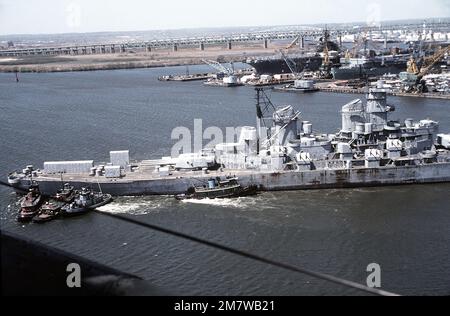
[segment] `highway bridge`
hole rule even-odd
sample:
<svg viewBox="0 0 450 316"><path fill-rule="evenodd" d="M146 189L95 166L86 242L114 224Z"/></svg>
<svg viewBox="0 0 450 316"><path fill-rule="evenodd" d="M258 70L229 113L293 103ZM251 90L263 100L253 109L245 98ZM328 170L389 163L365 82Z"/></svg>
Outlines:
<svg viewBox="0 0 450 316"><path fill-rule="evenodd" d="M155 49L171 49L176 52L179 48L187 47L191 48L196 46L200 50L204 50L208 46L226 45L227 48L231 50L234 44L249 42L260 43L267 49L269 41L286 40L293 40L298 39L299 46L303 48L307 39L317 39L323 36L324 28L315 28L301 29L292 28L291 30L247 33L243 34L232 34L224 36L199 37L155 40L136 42L137 41L118 43L107 43L83 45L75 45L48 47L33 47L17 49L0 50L0 56L5 57L13 57L44 55L44 56L55 55L78 55L119 53L123 53L136 50L143 50L150 52ZM420 31L424 29L424 24L408 24L376 26L372 27L364 26L359 27L355 26L343 28L329 28L330 35L342 44L342 36L350 34L357 34L370 32L391 31L399 30L406 31ZM436 32L441 31L450 32L450 20L449 22L429 23L426 24L426 29Z"/></svg>

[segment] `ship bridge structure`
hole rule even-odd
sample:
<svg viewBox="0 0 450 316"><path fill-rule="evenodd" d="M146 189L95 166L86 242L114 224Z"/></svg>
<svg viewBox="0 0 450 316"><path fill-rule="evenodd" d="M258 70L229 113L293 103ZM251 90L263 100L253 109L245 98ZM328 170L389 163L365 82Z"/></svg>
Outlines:
<svg viewBox="0 0 450 316"><path fill-rule="evenodd" d="M379 82L377 88L370 89L366 96L366 103L359 99L353 101L343 107L341 112L342 118L342 129L335 139L341 142L346 142L351 145L357 155L368 149L384 150L387 158L399 158L403 155L411 155L418 154L424 151L431 151L436 143L436 138L439 131L439 123L435 121L427 119L416 122L412 119L408 118L402 122L389 120L389 113L395 111L395 107L391 106L387 104L387 92L381 88L384 82Z"/></svg>
<svg viewBox="0 0 450 316"><path fill-rule="evenodd" d="M242 131L240 144L221 144L216 147L215 155L217 163L228 169L293 170L310 170L324 166L329 166L331 161L338 168L351 168L353 164L367 161L369 166L380 166L383 159L388 159L387 163L394 163L424 152L436 156L437 154L433 151L439 131L439 123L429 119L417 121L409 118L402 122L389 120L389 113L396 109L387 103L387 92L381 88L383 82L368 91L365 100L357 99L343 106L341 111L342 121L342 128L338 134L323 134L314 132L312 122L300 120L301 113L294 110L292 106L275 107L268 101L261 101L260 92L258 93L257 118L257 128L246 127ZM273 112L271 116L265 116L270 108ZM266 104L263 111L261 104Z"/></svg>

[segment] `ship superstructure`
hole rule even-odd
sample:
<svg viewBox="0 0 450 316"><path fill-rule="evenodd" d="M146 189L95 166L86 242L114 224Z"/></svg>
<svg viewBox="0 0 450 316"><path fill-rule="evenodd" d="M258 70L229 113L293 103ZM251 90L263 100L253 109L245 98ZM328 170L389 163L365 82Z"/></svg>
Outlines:
<svg viewBox="0 0 450 316"><path fill-rule="evenodd" d="M338 134L322 134L313 132L313 125L308 121L300 121L300 112L296 112L292 106L287 106L275 108L271 117L265 117L260 104L257 105L257 127L243 127L240 142L236 144L223 144L216 146L214 151L216 162L227 169L249 169L278 171L293 170L309 170L318 169L330 163L335 163L346 168L361 165L372 167L377 167L389 165L397 166L411 162L422 157L433 157L432 161L437 161L438 152L433 151L439 129L439 123L431 120L423 120L416 122L412 119L407 119L403 122L389 120L389 113L394 112L396 108L387 104L386 91L380 88L374 88L367 93L365 102L359 99L353 101L342 107L342 128ZM266 125L266 121L272 121L272 126Z"/></svg>

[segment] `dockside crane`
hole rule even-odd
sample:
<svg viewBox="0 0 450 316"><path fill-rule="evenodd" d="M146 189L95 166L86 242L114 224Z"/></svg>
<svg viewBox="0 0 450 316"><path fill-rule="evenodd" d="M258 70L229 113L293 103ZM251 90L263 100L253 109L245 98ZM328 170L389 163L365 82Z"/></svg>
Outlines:
<svg viewBox="0 0 450 316"><path fill-rule="evenodd" d="M424 59L424 62L421 69L419 73L419 77L421 78L430 72L433 67L447 55L450 54L450 46L448 46L444 48L441 48L432 56Z"/></svg>
<svg viewBox="0 0 450 316"><path fill-rule="evenodd" d="M369 39L366 33L363 34L358 36L355 40L353 44L351 55L350 57L352 57L356 58L360 56L361 51L363 51L363 56L366 57L368 56L369 46Z"/></svg>
<svg viewBox="0 0 450 316"><path fill-rule="evenodd" d="M320 68L320 74L321 78L329 79L332 78L331 70L332 66L331 60L330 59L330 55L328 47L328 44L326 44L324 48L323 56L323 60L322 64Z"/></svg>
<svg viewBox="0 0 450 316"><path fill-rule="evenodd" d="M295 79L301 79L302 76L301 75L298 71L298 69L296 63L281 50L280 49L280 53L285 62L290 70L294 76Z"/></svg>
<svg viewBox="0 0 450 316"><path fill-rule="evenodd" d="M447 46L436 51L434 55L429 57L424 58L422 66L419 70L414 58L412 56L408 63L408 67L407 72L401 73L400 76L404 83L404 88L405 92L410 92L421 93L426 91L426 87L423 81L423 79L435 66L439 62L447 55L450 54L450 46Z"/></svg>
<svg viewBox="0 0 450 316"><path fill-rule="evenodd" d="M285 49L287 50L291 49L297 44L301 37L299 34Z"/></svg>
<svg viewBox="0 0 450 316"><path fill-rule="evenodd" d="M203 60L201 61L208 65L220 72L226 75L231 76L235 74L235 72L234 68L232 64L231 68L226 67L218 62L217 61L207 60Z"/></svg>

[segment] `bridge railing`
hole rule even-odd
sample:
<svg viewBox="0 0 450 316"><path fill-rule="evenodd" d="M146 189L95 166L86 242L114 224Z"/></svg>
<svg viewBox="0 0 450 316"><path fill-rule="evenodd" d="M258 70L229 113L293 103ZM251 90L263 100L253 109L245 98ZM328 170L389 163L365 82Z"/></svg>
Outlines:
<svg viewBox="0 0 450 316"><path fill-rule="evenodd" d="M210 36L185 38L157 39L145 41L137 41L118 43L98 43L78 45L70 45L46 47L37 47L14 49L0 50L0 56L13 56L36 55L43 54L47 55L81 53L81 54L112 53L124 52L128 49L144 48L149 50L159 48L191 46L197 45L199 46L237 43L242 42L249 42L293 39L298 37L311 38L322 37L324 30L323 28L312 28L305 29L293 27L291 30L281 31L261 31L249 33L234 33L221 36ZM383 32L399 30L404 31L420 31L424 29L424 24L400 24L398 25L366 26L339 28L329 28L330 35L333 37L372 32ZM450 31L450 22L426 23L426 29L431 29L435 31Z"/></svg>

